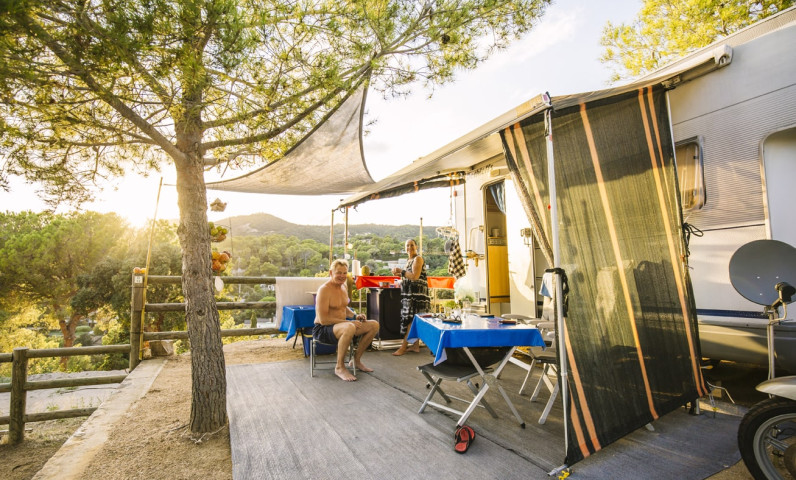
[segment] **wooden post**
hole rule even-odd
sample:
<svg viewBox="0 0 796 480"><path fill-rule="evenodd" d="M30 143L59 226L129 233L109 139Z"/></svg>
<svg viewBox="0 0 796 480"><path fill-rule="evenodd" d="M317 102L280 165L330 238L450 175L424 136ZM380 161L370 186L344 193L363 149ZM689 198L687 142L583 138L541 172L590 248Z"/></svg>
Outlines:
<svg viewBox="0 0 796 480"><path fill-rule="evenodd" d="M330 245L329 264L329 268L331 268L331 264L334 258L333 252L334 236L334 209L332 209L331 212L330 238Z"/></svg>
<svg viewBox="0 0 796 480"><path fill-rule="evenodd" d="M14 349L12 353L12 374L10 400L9 443L13 445L18 444L22 441L24 437L26 398L25 384L27 380L28 347L20 347Z"/></svg>
<svg viewBox="0 0 796 480"><path fill-rule="evenodd" d="M423 219L424 218L420 217L420 223L419 238L418 251L418 255L422 256L423 252Z"/></svg>
<svg viewBox="0 0 796 480"><path fill-rule="evenodd" d="M142 315L144 296L144 278L143 274L136 274L134 273L132 277L131 311L130 326L130 341L129 368L131 371L140 363L139 354L141 350Z"/></svg>
<svg viewBox="0 0 796 480"><path fill-rule="evenodd" d="M347 260L348 258L348 238L349 234L348 215L348 207L345 207L345 212L344 220L345 218L344 227L344 253L343 258Z"/></svg>

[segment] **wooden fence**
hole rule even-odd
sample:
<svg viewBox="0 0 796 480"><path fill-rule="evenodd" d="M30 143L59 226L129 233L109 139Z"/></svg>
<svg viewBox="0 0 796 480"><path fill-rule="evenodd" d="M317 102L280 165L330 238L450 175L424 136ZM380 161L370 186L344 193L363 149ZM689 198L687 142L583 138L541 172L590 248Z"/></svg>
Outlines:
<svg viewBox="0 0 796 480"><path fill-rule="evenodd" d="M149 276L145 278L143 274L133 274L132 285L130 340L131 351L129 365L131 370L135 368L142 359L144 341L171 339L188 339L188 331L148 332L142 332L142 313L171 312L185 312L186 303L146 303L144 290L148 285L169 284L181 284L182 280L181 276ZM276 302L216 302L217 310L235 310L258 309L264 310L268 313L274 314L276 309ZM284 333L275 328L248 328L246 329L231 329L221 330L221 337L277 334ZM224 284L239 284L272 285L276 282L275 277L262 277L226 276L222 277Z"/></svg>
<svg viewBox="0 0 796 480"><path fill-rule="evenodd" d="M25 423L34 422L91 415L97 407L28 414L25 413L27 391L43 389L63 388L81 386L120 383L126 378L127 374L119 375L81 378L38 381L28 381L27 377L28 365L28 359L35 358L57 357L119 353L130 353L130 345L107 345L103 346L76 347L49 349L41 349L15 348L12 353L0 353L0 362L12 362L12 372L11 383L0 383L0 393L10 392L10 404L9 415L0 417L0 425L9 425L9 444L17 444L23 440Z"/></svg>
<svg viewBox="0 0 796 480"><path fill-rule="evenodd" d="M25 414L27 391L35 390L119 383L123 381L127 375L101 376L41 381L28 381L28 359L35 358L57 357L119 353L129 353L130 361L130 371L140 363L143 342L151 340L176 339L188 339L187 331L153 332L142 332L142 313L154 312L185 311L185 303L145 303L144 288L148 285L181 283L181 276L150 276L145 280L143 275L134 273L132 285L130 344L46 349L15 348L12 353L0 353L0 363L12 362L12 375L10 383L0 383L0 393L10 392L10 407L8 416L0 416L0 425L9 425L9 444L17 444L24 440L25 423L92 415L97 407ZM261 309L274 314L276 307L275 302L217 302L217 309L222 310ZM221 337L276 334L284 333L275 328L246 328L221 330ZM275 284L275 277L223 277L224 284Z"/></svg>

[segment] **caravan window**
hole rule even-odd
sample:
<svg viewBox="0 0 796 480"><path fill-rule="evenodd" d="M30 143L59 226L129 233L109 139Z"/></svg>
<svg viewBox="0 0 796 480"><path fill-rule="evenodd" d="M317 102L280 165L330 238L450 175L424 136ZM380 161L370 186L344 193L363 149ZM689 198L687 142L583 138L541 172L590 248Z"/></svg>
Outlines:
<svg viewBox="0 0 796 480"><path fill-rule="evenodd" d="M683 211L689 211L701 209L705 203L705 195L701 139L697 137L679 142L675 145L675 156Z"/></svg>

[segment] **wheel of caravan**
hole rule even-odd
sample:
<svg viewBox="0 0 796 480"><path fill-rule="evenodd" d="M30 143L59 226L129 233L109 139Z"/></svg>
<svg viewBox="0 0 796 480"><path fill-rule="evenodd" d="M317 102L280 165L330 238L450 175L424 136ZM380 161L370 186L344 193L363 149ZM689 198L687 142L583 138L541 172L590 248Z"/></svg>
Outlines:
<svg viewBox="0 0 796 480"><path fill-rule="evenodd" d="M796 479L796 401L775 397L761 402L752 407L743 418L739 427L738 436L738 445L743 461L754 478L758 480Z"/></svg>

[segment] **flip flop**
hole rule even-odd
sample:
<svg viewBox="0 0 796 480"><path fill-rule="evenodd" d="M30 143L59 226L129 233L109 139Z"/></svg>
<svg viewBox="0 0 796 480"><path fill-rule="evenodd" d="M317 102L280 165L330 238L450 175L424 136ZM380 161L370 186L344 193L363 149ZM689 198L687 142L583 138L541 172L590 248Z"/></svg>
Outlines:
<svg viewBox="0 0 796 480"><path fill-rule="evenodd" d="M457 453L465 453L469 449L471 442L475 439L475 434L472 428L468 426L464 425L457 428L455 432L455 444L454 448Z"/></svg>
<svg viewBox="0 0 796 480"><path fill-rule="evenodd" d="M467 430L469 434L470 440L471 442L475 439L476 435L474 431L471 427L466 425L461 425L463 426L457 426L456 430L455 431L455 438L456 438L460 431L463 430Z"/></svg>

